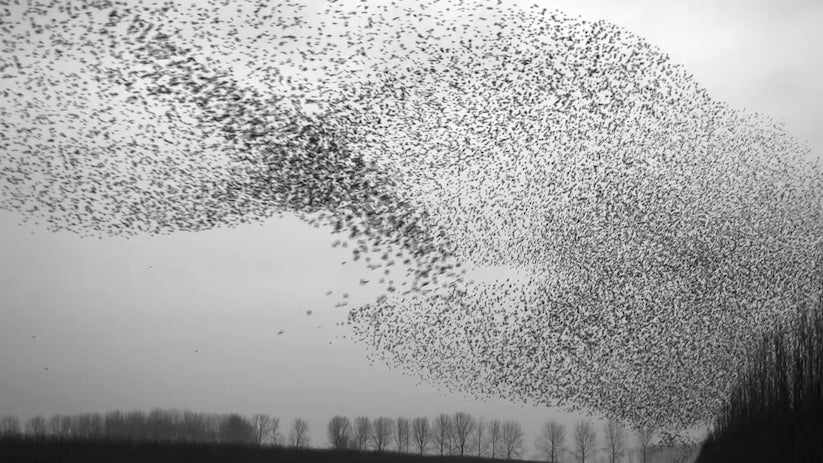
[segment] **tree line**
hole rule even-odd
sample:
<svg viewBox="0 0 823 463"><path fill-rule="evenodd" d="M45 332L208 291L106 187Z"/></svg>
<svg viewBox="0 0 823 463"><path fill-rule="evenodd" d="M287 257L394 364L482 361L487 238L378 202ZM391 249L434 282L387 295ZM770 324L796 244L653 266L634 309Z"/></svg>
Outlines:
<svg viewBox="0 0 823 463"><path fill-rule="evenodd" d="M147 412L139 411L77 414L73 415L34 416L22 424L15 416L0 416L0 439L25 437L36 440L54 439L71 440L100 440L234 444L279 445L283 439L280 433L279 419L265 414L256 414L249 418L236 414L220 414L158 409ZM296 421L288 437L299 446L308 445L307 424L303 430Z"/></svg>
<svg viewBox="0 0 823 463"><path fill-rule="evenodd" d="M76 414L72 415L35 416L22 423L16 416L0 416L0 439L67 440L154 442L263 445L306 448L310 445L308 421L297 417L286 430L281 429L280 418L260 413L249 417L236 414L220 414L155 408L148 412L138 411ZM412 419L380 417L373 419L362 416L350 421L348 417L335 416L328 423L329 444L332 448L368 451L451 455L488 454L495 458L516 458L522 454L524 434L520 422L493 420L487 423L461 411L453 415L441 414L430 421L426 416Z"/></svg>
<svg viewBox="0 0 823 463"><path fill-rule="evenodd" d="M310 445L308 421L297 417L286 430L281 429L280 418L260 413L249 417L236 414L221 414L174 410L156 408L148 412L138 411L76 414L72 415L35 416L22 423L16 416L0 416L0 439L24 438L34 440L105 440L147 442L264 445L306 448ZM454 455L487 454L487 446L492 457L512 459L521 456L523 449L523 432L520 422L493 420L488 423L476 420L468 414L460 412L453 415L441 414L431 420L425 417L411 419L381 417L373 419L361 416L353 420L340 416L333 417L328 424L329 445L333 448L367 451Z"/></svg>
<svg viewBox="0 0 823 463"><path fill-rule="evenodd" d="M581 420L576 423L569 432L564 425L554 420L548 420L540 430L535 443L536 448L542 458L551 463L563 461L571 461L583 463L589 461L594 462L601 452L607 462L616 463L628 460L643 463L652 462L650 458L658 448L652 445L656 430L650 426L639 426L631 430L616 420L610 419L604 424L602 440L598 440L598 433L590 420ZM633 450L629 442L633 433L636 446ZM637 455L637 460L632 459L633 454Z"/></svg>
<svg viewBox="0 0 823 463"><path fill-rule="evenodd" d="M718 462L732 459L755 462L788 462L823 461L823 370L823 291L817 300L807 306L801 306L794 317L764 334L740 373L736 384L732 389L701 452L698 462Z"/></svg>
<svg viewBox="0 0 823 463"><path fill-rule="evenodd" d="M365 451L409 453L460 456L472 455L494 458L514 459L522 456L524 449L524 433L520 423L513 420L488 420L478 419L465 412L459 412L454 414L440 414L434 417L396 418L384 417L372 418L360 416L353 419L343 416L334 416L328 423L327 434L330 445L337 449L350 449Z"/></svg>
<svg viewBox="0 0 823 463"><path fill-rule="evenodd" d="M380 417L373 419L363 416L352 419L340 415L332 417L327 426L328 441L332 448L366 451L410 453L459 456L476 456L497 459L523 458L525 441L522 426L515 420L483 420L462 411L452 415L440 414L431 419L427 417L405 418ZM641 463L651 462L650 456L659 449L651 444L655 434L654 428L647 426L636 427L632 432L615 420L608 420L604 426L602 443L599 439L591 420L582 420L576 423L568 437L566 427L556 420L549 420L543 425L535 442L540 458L548 462L573 461L582 463L598 461L596 457L601 453L609 463L618 463L627 458L631 461L632 449L629 444L631 434L635 435L637 461Z"/></svg>
<svg viewBox="0 0 823 463"><path fill-rule="evenodd" d="M260 413L249 417L236 414L220 414L158 409L148 411L115 411L103 414L90 413L74 415L35 416L23 423L13 416L0 416L0 439L24 437L35 440L101 440L214 444L232 444L305 448L310 446L308 421L298 417L282 430L279 418ZM442 413L432 417L348 417L337 414L328 421L326 431L329 445L332 449L450 456L477 456L495 459L516 459L524 456L525 435L521 424L515 420L485 419L475 417L464 411L451 414ZM583 463L594 461L601 451L609 463L617 463L630 456L628 440L631 433L617 421L611 419L604 425L602 441L590 420L581 420L569 431L558 421L549 419L541 429L534 444L542 459L549 462L572 461ZM635 429L638 463L647 463L654 431L649 427Z"/></svg>

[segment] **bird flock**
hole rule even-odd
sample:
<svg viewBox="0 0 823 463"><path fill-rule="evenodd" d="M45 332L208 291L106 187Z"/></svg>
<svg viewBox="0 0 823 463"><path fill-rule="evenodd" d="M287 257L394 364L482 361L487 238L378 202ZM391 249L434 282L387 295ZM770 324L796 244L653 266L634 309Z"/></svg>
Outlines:
<svg viewBox="0 0 823 463"><path fill-rule="evenodd" d="M582 408L629 422L676 430L711 421L757 334L805 304L820 282L823 179L807 148L769 117L737 110L717 101L665 53L624 29L603 21L589 21L539 7L465 0L387 1L100 1L4 2L0 7L0 93L0 207L46 227L96 237L200 231L295 214L310 225L329 227L356 260L363 260L376 275L359 282L383 288L376 302L350 309L348 319L354 338L369 345L381 360L453 391L536 404ZM500 278L471 279L476 269L495 269Z"/></svg>

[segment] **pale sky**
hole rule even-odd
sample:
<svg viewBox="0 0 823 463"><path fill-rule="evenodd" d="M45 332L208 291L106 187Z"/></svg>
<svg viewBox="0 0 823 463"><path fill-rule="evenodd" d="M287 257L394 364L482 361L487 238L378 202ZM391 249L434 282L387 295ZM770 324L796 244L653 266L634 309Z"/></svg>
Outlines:
<svg viewBox="0 0 823 463"><path fill-rule="evenodd" d="M38 414L95 412L163 407L219 412L267 413L280 417L283 429L296 416L309 420L312 445L326 446L325 424L332 415L417 416L464 410L482 418L520 419L526 432L527 456L534 455L533 441L540 425L549 417L572 423L577 417L554 409L527 407L501 400L481 401L443 392L379 363L369 364L366 347L342 338L347 328L334 325L345 319L344 309L333 308L338 299L325 292L350 292L352 303L369 301L376 293L357 282L369 272L349 262L346 250L331 248L332 234L289 217L232 229L157 237L82 239L68 233L52 233L36 226L18 226L20 216L2 210L0 222L0 413L27 417ZM665 50L676 63L683 64L714 97L738 108L765 113L785 123L789 132L808 142L814 153L823 153L823 82L823 29L823 3L815 0L705 0L673 1L557 0L538 3L592 20L603 19L623 27Z"/></svg>

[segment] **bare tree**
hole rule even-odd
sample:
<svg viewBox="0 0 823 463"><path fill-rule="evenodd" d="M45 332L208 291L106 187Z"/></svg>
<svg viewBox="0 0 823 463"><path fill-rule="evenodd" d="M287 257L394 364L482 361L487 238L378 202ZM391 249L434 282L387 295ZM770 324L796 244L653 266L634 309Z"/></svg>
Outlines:
<svg viewBox="0 0 823 463"><path fill-rule="evenodd" d="M327 432L330 444L336 449L344 449L349 448L351 441L352 426L349 418L338 415L332 418L329 422Z"/></svg>
<svg viewBox="0 0 823 463"><path fill-rule="evenodd" d="M354 427L354 441L357 450L366 450L371 439L372 430L370 418L363 416L355 418Z"/></svg>
<svg viewBox="0 0 823 463"><path fill-rule="evenodd" d="M205 420L201 414L185 410L182 415L181 421L178 424L180 440L184 442L203 442L206 426ZM122 427L122 434L127 437L130 433L129 426L125 413L119 415L120 424ZM107 423L107 432L109 431Z"/></svg>
<svg viewBox="0 0 823 463"><path fill-rule="evenodd" d="M409 419L404 417L397 417L395 425L395 441L397 449L401 453L409 451L410 443L410 434L411 432Z"/></svg>
<svg viewBox="0 0 823 463"><path fill-rule="evenodd" d="M625 451L625 433L621 424L613 419L609 419L604 427L605 441L605 445L604 449L608 454L610 463L617 463L623 455Z"/></svg>
<svg viewBox="0 0 823 463"><path fill-rule="evenodd" d="M11 437L15 437L21 434L21 430L20 423L17 417L13 416L3 416L0 420L0 437L10 438Z"/></svg>
<svg viewBox="0 0 823 463"><path fill-rule="evenodd" d="M131 411L123 414L124 428L129 440L136 441L147 439L148 431L146 421L146 414L141 411ZM61 434L65 436L76 436L76 432L75 417L69 416L64 416L61 420ZM219 428L220 420L213 422L209 422L210 427L208 429L210 433L208 436L211 442L217 442L219 435Z"/></svg>
<svg viewBox="0 0 823 463"><path fill-rule="evenodd" d="M26 428L26 432L28 435L36 440L40 440L45 438L47 430L47 424L46 419L42 416L34 416L27 421Z"/></svg>
<svg viewBox="0 0 823 463"><path fill-rule="evenodd" d="M596 434L589 420L580 420L576 426L574 435L575 439L575 447L577 455L580 459L581 463L585 463L587 457L592 457L596 447Z"/></svg>
<svg viewBox="0 0 823 463"><path fill-rule="evenodd" d="M420 455L424 455L430 436L430 429L428 417L416 417L412 423L412 428L414 440L415 443Z"/></svg>
<svg viewBox="0 0 823 463"><path fill-rule="evenodd" d="M67 438L72 437L72 433L74 428L73 425L73 417L69 415L65 415L60 417L60 432L59 434L61 438Z"/></svg>
<svg viewBox="0 0 823 463"><path fill-rule="evenodd" d="M504 451L505 449L506 459L510 460L519 456L523 452L524 435L521 424L516 421L511 420L503 423L501 431L501 438Z"/></svg>
<svg viewBox="0 0 823 463"><path fill-rule="evenodd" d="M477 420L474 428L473 439L473 446L477 456L482 456L485 452L485 444L484 437L487 426L482 418Z"/></svg>
<svg viewBox="0 0 823 463"><path fill-rule="evenodd" d="M636 429L636 434L638 445L638 449L641 459L641 463L646 463L646 459L649 447L655 432L651 426L641 426Z"/></svg>
<svg viewBox="0 0 823 463"><path fill-rule="evenodd" d="M280 436L279 429L280 419L277 417L271 417L271 420L269 428L269 439L272 446L278 446L280 441Z"/></svg>
<svg viewBox="0 0 823 463"><path fill-rule="evenodd" d="M147 415L145 421L148 435L150 440L155 441L169 440L169 436L172 434L173 424L172 418L167 411L159 408L154 408ZM238 442L248 443L248 438L247 429L251 429L247 420L239 415L233 414L226 418L227 423L224 423L225 431L231 434L231 437L222 436L221 439L229 439L233 442ZM92 437L96 438L102 428L103 418L95 414L87 414L79 416L80 420L81 435L88 438Z"/></svg>
<svg viewBox="0 0 823 463"><path fill-rule="evenodd" d="M450 425L448 428L448 432L446 435L446 447L448 451L448 455L455 455L457 452L457 447L456 442L457 442L455 434L454 425L453 421L450 421Z"/></svg>
<svg viewBox="0 0 823 463"><path fill-rule="evenodd" d="M301 418L296 418L293 422L289 434L289 444L295 448L302 448L307 447L309 443L308 432L308 425L307 421Z"/></svg>
<svg viewBox="0 0 823 463"><path fill-rule="evenodd" d="M183 412L182 420L179 424L179 433L182 440L188 442L196 442L200 443L217 441L219 435L220 417L213 414L193 412L188 410ZM123 415L125 431L127 435L132 436L139 431L141 417L139 413L128 412ZM136 437L130 437L132 440Z"/></svg>
<svg viewBox="0 0 823 463"><path fill-rule="evenodd" d="M553 420L550 420L545 423L537 440L536 447L547 460L548 462L553 463L558 462L562 451L566 435L565 427L561 424Z"/></svg>
<svg viewBox="0 0 823 463"><path fill-rule="evenodd" d="M219 426L219 438L221 442L237 444L250 444L255 442L255 430L253 425L249 420L242 416L237 414L230 414L223 419ZM168 435L164 423L161 428L159 422L152 422L153 434Z"/></svg>
<svg viewBox="0 0 823 463"><path fill-rule="evenodd" d="M466 448L469 441L469 438L474 429L475 424L475 420L470 414L463 412L456 412L452 418L454 442L455 449L461 456L465 455Z"/></svg>
<svg viewBox="0 0 823 463"><path fill-rule="evenodd" d="M391 418L383 417L379 417L373 421L372 428L372 441L374 449L378 452L382 452L386 450L389 444L393 431L393 421Z"/></svg>
<svg viewBox="0 0 823 463"><path fill-rule="evenodd" d="M254 428L255 441L258 445L262 445L267 437L269 433L269 429L271 425L271 418L267 415L258 413L253 416L251 421Z"/></svg>
<svg viewBox="0 0 823 463"><path fill-rule="evenodd" d="M121 411L117 410L106 413L103 418L104 426L103 434L106 439L123 439L127 437L127 432L125 416ZM169 438L178 436L168 436ZM175 434L172 431L171 434Z"/></svg>
<svg viewBox="0 0 823 463"><path fill-rule="evenodd" d="M490 422L489 427L489 444L492 460L498 456L500 446L502 431L502 424L499 419L495 419Z"/></svg>
<svg viewBox="0 0 823 463"><path fill-rule="evenodd" d="M445 455L447 451L451 451L450 444L452 429L451 431L452 426L451 417L446 414L440 414L433 420L432 438L434 445L439 451L439 455Z"/></svg>
<svg viewBox="0 0 823 463"><path fill-rule="evenodd" d="M52 415L48 421L48 434L55 438L61 437L61 415Z"/></svg>
<svg viewBox="0 0 823 463"><path fill-rule="evenodd" d="M74 439L81 438L88 438L84 434L83 415L75 415L71 417L71 429L70 434ZM148 426L145 425L145 415L144 417L144 424L142 428L144 435L148 435Z"/></svg>

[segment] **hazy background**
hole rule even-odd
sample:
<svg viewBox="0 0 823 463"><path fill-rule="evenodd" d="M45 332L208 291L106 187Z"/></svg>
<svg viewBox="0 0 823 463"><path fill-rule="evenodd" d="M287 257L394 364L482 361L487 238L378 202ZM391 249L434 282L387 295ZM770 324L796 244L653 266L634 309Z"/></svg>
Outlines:
<svg viewBox="0 0 823 463"><path fill-rule="evenodd" d="M359 279L370 274L361 266L339 264L350 257L345 249L331 248L332 234L287 217L259 225L158 237L83 239L67 233L50 233L31 225L18 226L19 216L0 210L0 412L25 418L38 414L101 412L115 409L180 408L214 412L267 413L280 417L283 431L297 415L309 420L312 446L326 446L325 424L332 415L416 416L464 410L478 417L521 420L526 434L527 457L533 455L533 440L541 423L551 416L572 423L576 416L547 408L526 407L500 400L476 401L462 395L448 394L378 363L370 365L366 348L342 338L348 330L335 324L345 320L345 309L333 308L341 292L349 292L352 306L375 297L374 290L357 284ZM713 96L737 108L766 113L785 122L789 131L809 143L815 153L823 153L823 108L823 54L818 49L823 40L823 2L813 0L681 1L567 1L540 1L541 5L593 20L603 19L624 27L668 52L674 62L683 64Z"/></svg>

